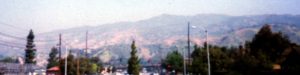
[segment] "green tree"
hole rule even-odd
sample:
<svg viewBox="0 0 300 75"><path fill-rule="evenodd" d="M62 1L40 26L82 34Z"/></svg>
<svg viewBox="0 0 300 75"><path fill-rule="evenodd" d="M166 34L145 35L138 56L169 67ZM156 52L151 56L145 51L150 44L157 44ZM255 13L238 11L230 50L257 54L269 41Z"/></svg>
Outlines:
<svg viewBox="0 0 300 75"><path fill-rule="evenodd" d="M183 56L176 50L172 52L168 54L167 54L166 58L163 63L167 65L167 69L170 71L176 70L174 71L178 72L182 72L183 70Z"/></svg>
<svg viewBox="0 0 300 75"><path fill-rule="evenodd" d="M266 71L271 71L273 63L274 64L276 64L276 62L278 59L278 58L282 57L282 55L283 51L290 47L291 43L287 37L283 36L281 32L272 32L271 26L267 24L263 26L254 37L252 41L249 45L250 47L250 51L251 55L252 55L259 61L258 65L260 66L256 68L257 70Z"/></svg>
<svg viewBox="0 0 300 75"><path fill-rule="evenodd" d="M194 47L194 50L191 55L192 59L193 59L191 67L191 72L194 74L199 75L202 74L200 75L204 74L203 75L207 74L207 65L204 61L204 60L208 60L204 57L205 53L201 48L196 45Z"/></svg>
<svg viewBox="0 0 300 75"><path fill-rule="evenodd" d="M50 54L49 55L48 63L47 68L52 68L50 67L58 66L59 65L59 61L58 52L57 48L53 47L51 50Z"/></svg>
<svg viewBox="0 0 300 75"><path fill-rule="evenodd" d="M266 72L271 70L272 64L271 65L271 60L267 58L267 55L262 53L263 52L258 52L258 56L254 56L249 54L242 55L235 57L236 60L235 61L233 67L232 65L232 70L239 72L240 74L247 75L252 75L261 74L262 72Z"/></svg>
<svg viewBox="0 0 300 75"><path fill-rule="evenodd" d="M272 32L271 27L271 26L267 24L263 26L254 37L250 43L251 54L255 56L258 56L258 52L261 51L264 55L265 53L268 59L269 57L271 61L274 62L276 61L278 57L280 57L282 52L287 48L288 48L291 43L290 42L287 37L284 37L281 32Z"/></svg>
<svg viewBox="0 0 300 75"><path fill-rule="evenodd" d="M224 74L224 73L229 71L231 69L229 69L232 62L230 58L229 59L229 54L225 52L228 49L221 47L217 46L209 45L210 59L211 69L211 73L214 74ZM208 69L207 52L206 43L203 44L205 45L201 48L196 46L193 48L195 49L192 54L192 60L193 58L192 65L192 72L195 74L207 74Z"/></svg>
<svg viewBox="0 0 300 75"><path fill-rule="evenodd" d="M13 63L17 63L18 62L17 59L10 57L6 57L2 59L1 58L0 62Z"/></svg>
<svg viewBox="0 0 300 75"><path fill-rule="evenodd" d="M68 72L67 70L67 75L78 75L93 74L97 72L97 70L98 66L96 65L94 64L97 64L90 61L92 59L90 59L83 57L79 57L81 56L76 57L70 52L67 58L67 66ZM61 73L64 73L65 69L65 65L61 65L60 67L61 69ZM62 64L65 64L65 59L63 59L61 60Z"/></svg>
<svg viewBox="0 0 300 75"><path fill-rule="evenodd" d="M263 26L253 38L252 41L246 42L244 48L239 50L243 50L244 54L238 54L238 56L234 58L236 59L233 68L233 69L240 72L245 75L254 75L268 73L274 72L272 68L274 64L278 64L282 66L281 70L285 72L287 72L291 71L291 67L297 66L298 65L289 66L284 64L291 64L295 62L296 58L299 58L300 55L295 48L298 45L293 45L290 41L286 36L283 36L281 32L272 32L271 25L267 24ZM290 62L291 59L294 62ZM294 70L300 70L298 69L300 68L296 69ZM285 62L289 62L289 63L287 63Z"/></svg>
<svg viewBox="0 0 300 75"><path fill-rule="evenodd" d="M96 73L98 70L98 65L95 63L93 63L89 66L91 66L90 69L91 67L90 73Z"/></svg>
<svg viewBox="0 0 300 75"><path fill-rule="evenodd" d="M228 51L226 49L218 46L214 46L210 45L209 48L210 53L211 69L212 74L217 74L222 73L220 74L224 73L228 71L230 66L232 62L230 58L228 56L230 55L228 54L224 51ZM205 50L204 52L206 52Z"/></svg>
<svg viewBox="0 0 300 75"><path fill-rule="evenodd" d="M131 56L128 61L128 67L127 72L130 74L135 75L139 75L140 66L139 63L140 60L139 60L137 55L136 54L137 52L135 44L135 41L133 41L131 45L131 48L132 50L130 54L131 54Z"/></svg>
<svg viewBox="0 0 300 75"><path fill-rule="evenodd" d="M34 64L36 63L35 56L36 58L36 49L33 47L35 47L34 40L34 34L32 30L30 30L29 35L27 37L27 43L25 51L25 63L29 63Z"/></svg>
<svg viewBox="0 0 300 75"><path fill-rule="evenodd" d="M80 74L80 75L89 74L93 74L97 72L97 70L98 66L94 64L98 64L93 62L92 62L90 58L82 57L78 57L76 61L76 65L80 64L79 65L80 67L79 68L80 72L79 70Z"/></svg>
<svg viewBox="0 0 300 75"><path fill-rule="evenodd" d="M102 62L101 62L99 57L94 57L90 58L90 60L91 64L92 62L92 66L96 66L94 65L95 63L97 67L96 71L91 71L93 72L97 72L101 70L102 68Z"/></svg>

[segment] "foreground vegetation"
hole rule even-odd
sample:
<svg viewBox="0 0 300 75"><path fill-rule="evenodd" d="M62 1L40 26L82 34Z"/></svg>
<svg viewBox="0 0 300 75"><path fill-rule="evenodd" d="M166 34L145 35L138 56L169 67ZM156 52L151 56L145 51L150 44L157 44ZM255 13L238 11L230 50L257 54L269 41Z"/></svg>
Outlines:
<svg viewBox="0 0 300 75"><path fill-rule="evenodd" d="M277 74L284 74L284 75L288 74L299 73L300 65L300 46L292 42L285 36L283 36L281 32L272 32L270 25L264 25L258 32L251 41L246 41L244 45L240 45L239 47L235 47L229 48L211 45L209 45L211 67L211 71L213 75L225 75L223 74L232 75L246 75ZM187 69L188 73L199 75L198 74L206 75L208 71L207 66L207 59L206 46L205 48L206 43L205 42L202 48L196 45L194 46L194 50L192 53L190 63L187 63ZM182 54L181 56L177 51L169 53L166 58L163 65L168 71L176 70L176 72L183 72L183 65L182 60L183 62Z"/></svg>

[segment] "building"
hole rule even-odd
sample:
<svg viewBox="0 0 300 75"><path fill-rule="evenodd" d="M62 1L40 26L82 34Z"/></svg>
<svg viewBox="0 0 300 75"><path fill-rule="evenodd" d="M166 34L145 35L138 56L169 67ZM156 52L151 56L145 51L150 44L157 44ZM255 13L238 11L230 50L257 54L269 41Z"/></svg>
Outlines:
<svg viewBox="0 0 300 75"><path fill-rule="evenodd" d="M0 62L0 75L41 75L45 74L42 72L38 72L36 71L41 71L42 69L36 65L34 64L26 64L22 65L18 63L4 63Z"/></svg>
<svg viewBox="0 0 300 75"><path fill-rule="evenodd" d="M47 75L61 75L59 66L55 66L53 67L52 67L48 69L47 70Z"/></svg>

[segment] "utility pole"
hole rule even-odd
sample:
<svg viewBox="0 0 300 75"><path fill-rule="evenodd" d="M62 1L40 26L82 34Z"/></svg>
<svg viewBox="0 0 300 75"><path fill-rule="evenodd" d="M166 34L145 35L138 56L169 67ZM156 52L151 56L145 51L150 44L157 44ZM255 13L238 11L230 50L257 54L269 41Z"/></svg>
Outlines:
<svg viewBox="0 0 300 75"><path fill-rule="evenodd" d="M206 36L206 43L207 53L208 67L208 75L211 75L211 72L210 69L211 71L210 60L209 48L208 41L208 34L207 30L205 30Z"/></svg>
<svg viewBox="0 0 300 75"><path fill-rule="evenodd" d="M160 62L158 63L161 64L162 64L163 61L162 56L162 51L163 49L161 44L159 47L159 52L158 50ZM161 67L157 67L159 68L159 72L163 71L162 70Z"/></svg>
<svg viewBox="0 0 300 75"><path fill-rule="evenodd" d="M88 57L88 31L86 31L86 44L85 51L86 49L85 53L87 59Z"/></svg>
<svg viewBox="0 0 300 75"><path fill-rule="evenodd" d="M59 45L58 43L59 49L59 66L60 66L64 65L62 63L63 60L60 59L62 59L61 55L62 51L61 53L61 47L62 43L61 45L62 38L62 34L60 32L59 37Z"/></svg>
<svg viewBox="0 0 300 75"><path fill-rule="evenodd" d="M77 61L76 59L77 65L77 75L80 75L79 66L79 61L80 57L79 56L79 52L77 52Z"/></svg>
<svg viewBox="0 0 300 75"><path fill-rule="evenodd" d="M188 62L190 65L190 22L188 22L188 34L187 35L188 39L187 37L188 41L187 40L188 47Z"/></svg>
<svg viewBox="0 0 300 75"><path fill-rule="evenodd" d="M61 34L59 34L59 45L58 43L59 47L59 59L61 59L61 44L62 46L61 42L62 38Z"/></svg>
<svg viewBox="0 0 300 75"><path fill-rule="evenodd" d="M185 56L186 58L185 54L185 50L183 48L183 57L184 69L184 75L186 75L187 74L186 69L186 65Z"/></svg>
<svg viewBox="0 0 300 75"><path fill-rule="evenodd" d="M59 59L61 59L61 34L59 34L59 41L58 45L59 47L58 46L59 52Z"/></svg>
<svg viewBox="0 0 300 75"><path fill-rule="evenodd" d="M210 58L209 50L208 39L208 33L207 29L205 29L206 39L206 44L207 54L208 68L208 75L211 75L211 71ZM189 51L188 49L189 53L188 52L189 56L188 55L189 59L191 57L190 54L190 45L189 40L190 42L189 37L189 30L190 26L188 22L188 47ZM191 61L189 61L189 64L191 64Z"/></svg>
<svg viewBox="0 0 300 75"><path fill-rule="evenodd" d="M67 64L68 52L68 48L66 46L65 50L66 48L65 53L66 51L65 63L65 75L67 75Z"/></svg>

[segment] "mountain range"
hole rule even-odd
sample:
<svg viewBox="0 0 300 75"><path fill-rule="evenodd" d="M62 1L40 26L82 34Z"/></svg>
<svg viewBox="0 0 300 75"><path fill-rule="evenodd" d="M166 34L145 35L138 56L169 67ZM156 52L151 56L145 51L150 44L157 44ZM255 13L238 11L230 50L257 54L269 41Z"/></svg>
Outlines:
<svg viewBox="0 0 300 75"><path fill-rule="evenodd" d="M205 40L205 30L209 31L208 32L208 43L216 45L230 47L234 47L242 44L246 41L250 41L256 33L263 25L267 24L271 25L273 32L282 32L282 34L288 37L291 41L295 43L300 44L300 15L257 15L239 16L235 16L212 14L202 14L190 16L173 15L163 14L158 16L143 20L132 22L123 22L115 23L93 26L87 26L79 27L68 29L58 30L46 33L36 34L36 38L40 40L47 40L42 42L37 42L38 57L43 59L38 60L44 63L46 62L45 58L47 58L51 48L56 46L59 38L59 34L62 34L62 48L63 50L67 48L74 50L73 53L79 52L82 54L86 44L86 36L87 38L89 56L98 57L104 62L117 62L113 60L118 60L122 63L126 63L126 61L120 61L129 58L130 46L133 40L136 41L139 56L141 59L150 60L157 62L162 58L169 52L173 50L186 50L187 42L187 38L188 24L190 24L190 33L192 46L196 44L201 46ZM22 55L25 52L15 52ZM14 52L13 50L8 52Z"/></svg>

